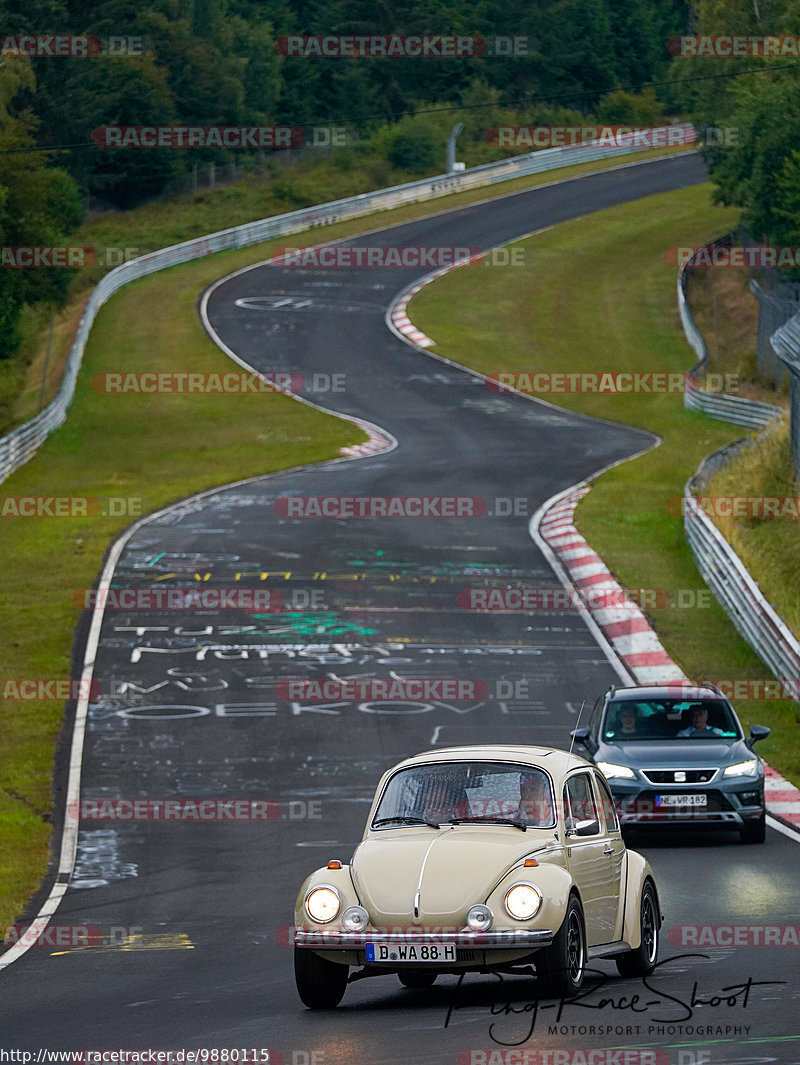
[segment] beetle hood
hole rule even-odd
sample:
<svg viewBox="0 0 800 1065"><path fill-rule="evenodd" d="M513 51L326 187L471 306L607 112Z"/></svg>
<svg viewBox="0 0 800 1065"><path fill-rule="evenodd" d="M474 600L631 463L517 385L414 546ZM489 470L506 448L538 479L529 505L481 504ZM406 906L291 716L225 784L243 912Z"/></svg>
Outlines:
<svg viewBox="0 0 800 1065"><path fill-rule="evenodd" d="M358 893L375 926L446 924L464 925L469 906L483 902L510 868L555 839L555 829L521 832L518 828L495 826L430 829L403 829L369 837L361 843L354 856L351 867ZM417 890L419 894L419 914L415 916L414 907Z"/></svg>

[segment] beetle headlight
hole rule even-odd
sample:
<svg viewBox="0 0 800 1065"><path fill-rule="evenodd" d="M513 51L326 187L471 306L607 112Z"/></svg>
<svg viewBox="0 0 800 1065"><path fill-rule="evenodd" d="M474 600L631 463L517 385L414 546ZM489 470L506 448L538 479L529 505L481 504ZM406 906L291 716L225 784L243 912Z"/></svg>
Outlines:
<svg viewBox="0 0 800 1065"><path fill-rule="evenodd" d="M342 925L345 930L353 932L360 932L367 928L369 921L369 915L365 908L359 905L348 906L342 916Z"/></svg>
<svg viewBox="0 0 800 1065"><path fill-rule="evenodd" d="M542 894L534 885L527 883L518 883L510 888L505 896L504 903L506 910L512 918L522 921L532 919L540 909L542 902Z"/></svg>
<svg viewBox="0 0 800 1065"><path fill-rule="evenodd" d="M487 906L483 904L476 904L469 909L466 916L467 925L472 931L481 932L487 931L491 928L493 921L493 914L491 909Z"/></svg>
<svg viewBox="0 0 800 1065"><path fill-rule="evenodd" d="M312 889L305 898L305 909L309 917L317 923L328 923L336 917L340 908L340 896L336 889L328 885L321 885Z"/></svg>
<svg viewBox="0 0 800 1065"><path fill-rule="evenodd" d="M724 777L755 777L757 774L757 764L756 760L747 760L742 762L731 765L725 768L723 774Z"/></svg>
<svg viewBox="0 0 800 1065"><path fill-rule="evenodd" d="M626 766L600 761L596 763L597 768L602 772L607 779L635 779L636 774L633 770Z"/></svg>

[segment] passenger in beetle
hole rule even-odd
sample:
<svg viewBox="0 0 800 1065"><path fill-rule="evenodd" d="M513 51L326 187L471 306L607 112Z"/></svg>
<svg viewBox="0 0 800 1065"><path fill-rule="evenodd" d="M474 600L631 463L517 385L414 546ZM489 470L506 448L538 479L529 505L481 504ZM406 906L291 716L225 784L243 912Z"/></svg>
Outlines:
<svg viewBox="0 0 800 1065"><path fill-rule="evenodd" d="M535 827L553 825L554 817L549 783L543 773L537 772L524 774L520 781L520 801L518 815L518 819L523 820L528 826Z"/></svg>
<svg viewBox="0 0 800 1065"><path fill-rule="evenodd" d="M442 779L428 781L425 793L424 818L436 824L442 824L454 816L454 790L452 785L448 780Z"/></svg>
<svg viewBox="0 0 800 1065"><path fill-rule="evenodd" d="M679 731L677 737L704 737L719 736L723 735L723 731L718 728L713 728L708 726L708 709L701 703L696 703L690 707L692 718L692 725Z"/></svg>

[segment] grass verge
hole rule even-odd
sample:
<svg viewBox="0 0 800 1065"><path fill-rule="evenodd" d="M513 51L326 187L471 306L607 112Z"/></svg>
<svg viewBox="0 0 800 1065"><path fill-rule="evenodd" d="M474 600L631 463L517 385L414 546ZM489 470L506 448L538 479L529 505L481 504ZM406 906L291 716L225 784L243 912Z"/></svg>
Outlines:
<svg viewBox="0 0 800 1065"><path fill-rule="evenodd" d="M738 388L735 394L747 399L771 403L788 409L788 387L776 388L759 378L757 359L757 343L759 308L758 300L748 289L750 278L757 276L757 271L740 268L726 269L699 269L690 276L687 295L694 319L707 344L709 352L709 372L713 374L735 374L738 378Z"/></svg>
<svg viewBox="0 0 800 1065"><path fill-rule="evenodd" d="M763 594L797 636L800 631L800 602L796 593L800 583L800 518L797 513L800 488L793 472L789 431L789 419L785 418L756 441L752 447L745 449L711 478L703 494L707 496L743 497L775 501L781 512L778 516L767 518L711 515L712 519L742 560L746 568L757 580Z"/></svg>
<svg viewBox="0 0 800 1065"><path fill-rule="evenodd" d="M225 370L232 366L203 332L194 306L201 290L218 276L268 257L278 241L215 256L148 277L121 290L101 311L92 330L68 420L42 447L36 457L4 483L3 496L62 496L129 499L142 514L205 488L335 456L341 447L364 439L356 427L281 396L101 396L90 388L93 374L123 365L132 372L150 369ZM91 518L0 518L0 546L5 562L0 574L3 610L0 614L0 675L4 678L63 678L69 676L73 633L78 614L71 601L72 592L92 585L108 544L132 519L101 514ZM54 747L63 716L60 702L0 702L0 929L21 913L46 870L50 837L51 775ZM234 187L146 207L94 223L81 232L80 243L94 246L163 245L298 205L262 199L266 191ZM412 219L563 178L632 161L627 157L563 169L451 196L292 236L297 245L337 238ZM52 391L77 326L87 276L80 278L71 305L56 319L47 383ZM38 405L49 314L39 320L41 342L28 372L27 393L14 409L19 421L33 415ZM635 155L637 160L674 152L659 150ZM337 186L318 199L349 194ZM18 366L0 380L10 381Z"/></svg>
<svg viewBox="0 0 800 1065"><path fill-rule="evenodd" d="M737 211L710 206L710 184L656 196L568 223L520 242L526 250L526 266L486 270L455 270L421 291L412 302L413 323L436 342L436 352L483 372L549 370L686 371L694 360L680 326L675 297L676 271L665 264L662 250L672 245L698 245L733 227ZM650 620L670 654L689 676L709 679L772 678L761 661L737 633L722 609L708 593L695 565L673 502L682 495L684 483L708 453L742 435L742 430L683 408L681 394L557 394L544 397L566 408L651 430L664 439L660 447L603 475L577 508L578 527L625 587L671 590L671 605L649 612ZM800 782L797 706L791 702L739 702L743 723L764 723L774 730L758 751L790 779Z"/></svg>

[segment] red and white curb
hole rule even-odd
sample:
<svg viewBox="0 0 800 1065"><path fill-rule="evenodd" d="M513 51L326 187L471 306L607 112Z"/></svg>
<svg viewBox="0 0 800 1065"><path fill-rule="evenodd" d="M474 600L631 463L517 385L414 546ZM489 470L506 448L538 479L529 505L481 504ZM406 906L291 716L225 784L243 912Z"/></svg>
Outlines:
<svg viewBox="0 0 800 1065"><path fill-rule="evenodd" d="M765 796L768 810L771 815L800 830L800 790L765 763Z"/></svg>
<svg viewBox="0 0 800 1065"><path fill-rule="evenodd" d="M407 289L403 290L391 307L390 320L396 331L410 340L419 347L425 349L434 346L435 342L415 326L408 317L407 308L410 301L419 291L439 278L455 269L466 266L484 257L483 251L440 268L427 275Z"/></svg>
<svg viewBox="0 0 800 1065"><path fill-rule="evenodd" d="M394 449L397 445L397 440L390 434L376 425L353 417L352 420L369 435L369 439L361 444L342 447L339 454L352 458L357 458L380 454Z"/></svg>
<svg viewBox="0 0 800 1065"><path fill-rule="evenodd" d="M397 330L420 347L427 348L435 345L433 341L413 325L407 314L407 306L410 300L419 290L423 288L426 282L422 281L416 284L405 292L401 296L393 306L391 314L391 321Z"/></svg>
<svg viewBox="0 0 800 1065"><path fill-rule="evenodd" d="M642 684L688 679L667 653L641 610L612 575L601 558L589 546L573 524L574 511L580 498L590 490L587 485L564 494L546 512L539 525L540 533L562 563L573 586L584 602L587 609L628 671ZM603 602L615 604L603 607Z"/></svg>
<svg viewBox="0 0 800 1065"><path fill-rule="evenodd" d="M614 578L601 559L589 546L574 524L574 511L580 498L591 489L584 484L558 497L541 518L538 531L560 562L575 590L606 639L631 675L642 684L688 679L667 654L638 605L627 597L623 588ZM800 831L800 790L765 763L765 800L768 813L779 821ZM593 606L592 597L600 602L610 599L615 605L609 608Z"/></svg>

